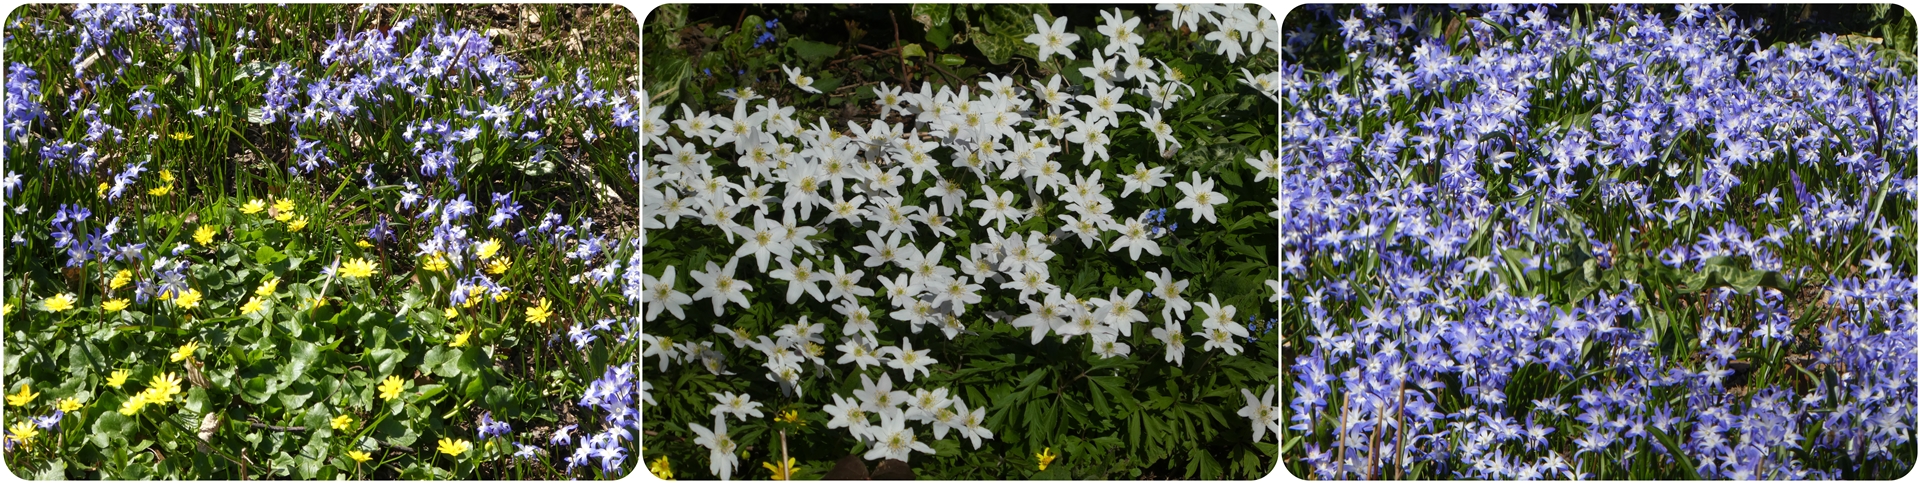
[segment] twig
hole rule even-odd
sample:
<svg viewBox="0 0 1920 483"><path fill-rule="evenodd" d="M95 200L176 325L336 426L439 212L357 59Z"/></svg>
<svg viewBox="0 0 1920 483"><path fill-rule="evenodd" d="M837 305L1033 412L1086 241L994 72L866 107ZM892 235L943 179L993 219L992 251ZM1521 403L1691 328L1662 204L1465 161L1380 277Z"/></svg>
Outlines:
<svg viewBox="0 0 1920 483"><path fill-rule="evenodd" d="M309 429L302 426L276 426L263 423L254 420L250 420L248 425L258 428L263 428L275 431L291 432L306 431Z"/></svg>
<svg viewBox="0 0 1920 483"><path fill-rule="evenodd" d="M892 9L888 9L888 13L893 25L894 35L894 48L899 49L902 45L899 38L899 28L896 15ZM910 84L910 79L907 78L906 64L903 57L900 63L900 72L904 83ZM1876 122L1878 121L1878 110L1875 108Z"/></svg>
<svg viewBox="0 0 1920 483"><path fill-rule="evenodd" d="M1405 472L1403 467L1405 452L1404 442L1405 426L1405 395L1406 383L1404 378L1401 382L1398 397L1398 412L1396 428L1396 452L1395 461L1396 475L1395 479L1404 479Z"/></svg>

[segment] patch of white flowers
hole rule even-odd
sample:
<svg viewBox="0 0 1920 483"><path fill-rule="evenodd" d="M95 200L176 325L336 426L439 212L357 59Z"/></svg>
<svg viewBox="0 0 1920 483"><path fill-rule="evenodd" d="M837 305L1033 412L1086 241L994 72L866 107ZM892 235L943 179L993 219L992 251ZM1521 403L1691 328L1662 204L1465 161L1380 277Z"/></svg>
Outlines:
<svg viewBox="0 0 1920 483"><path fill-rule="evenodd" d="M994 434L981 426L987 401L966 402L945 388L894 390L894 372L909 384L941 363L907 337L892 345L878 338L878 317L905 321L916 336L929 327L950 340L972 332L960 316L971 310L1031 332L1035 345L1051 333L1065 341L1084 334L1101 357L1130 357L1134 349L1118 340L1146 322L1142 290L1082 298L1053 283L1053 245L1075 239L1090 248L1112 232L1107 252L1126 250L1130 260L1162 255L1158 240L1168 232L1148 229L1145 214L1115 214L1115 200L1169 188L1167 168L1137 163L1129 173L1106 173L1084 166L1096 158L1107 161L1110 130L1139 125L1169 155L1181 145L1161 113L1193 92L1170 67L1141 56L1140 19L1102 12L1107 45L1089 49L1095 64L1074 97L1057 74L1023 84L999 75L957 90L923 83L917 92L883 84L874 90L881 115L900 112L907 120L897 124L882 120L838 126L792 118L794 110L745 90L733 93L732 114L696 113L682 104L679 119L665 122L666 106L649 107L644 142L651 155L643 173L643 228L669 230L684 222L714 227L735 245L711 247L731 258L686 271L696 288L691 297L676 287L675 267L642 279L646 319L688 316L682 307L705 299L718 318L733 304L797 302L803 297L833 305L841 317L837 329L802 318L767 337L714 325L721 341L765 354L766 379L797 397L800 379L827 369L826 347L840 352L833 363L884 369L877 380L861 373L862 388L851 396L828 394L829 428L844 428L871 448L864 457L907 460L913 452L933 452L907 422L928 424L937 440L951 432L978 444ZM1189 284L1164 269L1149 275L1165 322L1151 331L1165 346L1165 361L1182 364L1190 336L1202 339L1201 350L1238 354L1248 331L1214 295L1193 303L1182 294ZM1185 27L1218 27L1208 37L1231 62L1263 49L1276 49L1277 25L1270 11L1242 6L1161 6ZM739 395L715 393L714 427L691 425L714 456L714 473L726 479L737 464L737 445L727 437L724 417L760 416L759 404ZM712 341L673 340L646 335L643 358L657 358L661 371L676 363L695 364L714 374L732 374ZM1175 185L1193 222L1216 223L1215 208L1232 201L1197 171ZM1034 18L1040 32L1028 37L1044 59L1056 54L1072 59L1079 36L1067 32L1066 20ZM812 239L837 223L867 231L851 254L829 252ZM1042 211L1043 202L1064 205L1061 228L1044 233L1019 227ZM1277 72L1255 75L1242 69L1246 84L1277 100ZM1016 293L1021 307L975 307L988 289ZM1278 178L1278 164L1270 151L1246 160L1263 179ZM1183 322L1194 305L1207 316L1202 332L1183 334ZM948 246L957 229L984 231L985 242ZM789 82L813 94L812 79L782 65ZM714 170L726 162L745 167L745 176L729 177ZM1250 402L1250 418L1278 414ZM969 193L960 181L970 176L983 188ZM1274 303L1278 303L1278 281L1268 281ZM891 305L891 310L870 310L874 301ZM1254 421L1258 437L1268 421ZM786 289L766 288L775 279Z"/></svg>

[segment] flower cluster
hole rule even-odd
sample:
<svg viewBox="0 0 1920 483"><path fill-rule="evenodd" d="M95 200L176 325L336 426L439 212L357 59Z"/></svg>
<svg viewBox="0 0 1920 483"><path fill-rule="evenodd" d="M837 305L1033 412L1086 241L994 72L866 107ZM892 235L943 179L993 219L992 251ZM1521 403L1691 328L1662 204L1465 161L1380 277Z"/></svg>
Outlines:
<svg viewBox="0 0 1920 483"><path fill-rule="evenodd" d="M1288 430L1305 439L1287 461L1317 478L1369 478L1423 471L1422 477L1492 479L1643 477L1644 468L1670 468L1706 479L1842 478L1879 468L1897 476L1911 467L1917 379L1912 208L1920 192L1913 167L1916 105L1912 74L1891 67L1869 43L1843 44L1828 34L1809 45L1757 45L1756 23L1724 9L1682 4L1669 13L1618 5L1586 16L1546 7L1499 5L1455 11L1369 6L1309 9L1299 31L1290 31L1279 91L1286 98L1280 155L1283 331L1301 335L1285 357Z"/></svg>

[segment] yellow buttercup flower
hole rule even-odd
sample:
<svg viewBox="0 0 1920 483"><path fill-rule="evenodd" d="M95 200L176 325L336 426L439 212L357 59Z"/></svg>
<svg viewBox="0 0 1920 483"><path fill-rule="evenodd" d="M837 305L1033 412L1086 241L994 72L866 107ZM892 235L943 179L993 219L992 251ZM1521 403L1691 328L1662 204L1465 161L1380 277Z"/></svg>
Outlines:
<svg viewBox="0 0 1920 483"><path fill-rule="evenodd" d="M281 222L285 222L293 217L292 211L295 207L294 203L290 200L282 198L274 203L273 208L275 211L274 219Z"/></svg>
<svg viewBox="0 0 1920 483"><path fill-rule="evenodd" d="M347 453L348 457L357 463L363 463L371 459L371 457L367 452L355 450Z"/></svg>
<svg viewBox="0 0 1920 483"><path fill-rule="evenodd" d="M244 204L241 209L241 213L249 215L259 213L265 209L265 205L263 201L258 199L253 199Z"/></svg>
<svg viewBox="0 0 1920 483"><path fill-rule="evenodd" d="M288 223L288 230L295 233L302 231L308 224L308 218L301 216Z"/></svg>
<svg viewBox="0 0 1920 483"><path fill-rule="evenodd" d="M210 226L203 225L196 230L193 238L196 242L204 247L209 245L213 242L213 237L216 233L216 230Z"/></svg>
<svg viewBox="0 0 1920 483"><path fill-rule="evenodd" d="M470 336L472 331L468 330L456 335L453 340L449 344L450 347L462 347L466 345Z"/></svg>
<svg viewBox="0 0 1920 483"><path fill-rule="evenodd" d="M10 315L13 310L13 305L10 303L0 303L0 315Z"/></svg>
<svg viewBox="0 0 1920 483"><path fill-rule="evenodd" d="M768 462L763 462L763 466L772 472L772 479L781 481L790 480L796 463L795 458L788 458L784 464L778 465Z"/></svg>
<svg viewBox="0 0 1920 483"><path fill-rule="evenodd" d="M356 259L342 264L341 271L342 275L351 278L365 278L371 276L377 268L377 264L364 259Z"/></svg>
<svg viewBox="0 0 1920 483"><path fill-rule="evenodd" d="M664 480L669 480L673 479L673 474L670 467L669 461L667 456L663 455L651 463L650 462L649 468L652 473L657 477Z"/></svg>
<svg viewBox="0 0 1920 483"><path fill-rule="evenodd" d="M184 141L193 139L195 137L191 134L186 132L175 132L170 135L171 138L178 141Z"/></svg>
<svg viewBox="0 0 1920 483"><path fill-rule="evenodd" d="M53 312L65 311L74 307L76 299L74 295L69 293L63 293L43 300L43 305L46 310Z"/></svg>
<svg viewBox="0 0 1920 483"><path fill-rule="evenodd" d="M11 434L10 438L15 442L24 444L34 437L39 433L37 426L33 423L29 421L22 421L12 425L8 430Z"/></svg>
<svg viewBox="0 0 1920 483"><path fill-rule="evenodd" d="M1038 461L1038 470L1043 471L1056 459L1058 455L1052 453L1050 447L1046 447L1041 453L1037 453L1036 457Z"/></svg>
<svg viewBox="0 0 1920 483"><path fill-rule="evenodd" d="M397 376L389 375L381 384L378 389L380 393L380 397L385 400L391 400L397 398L402 391L403 385L402 379Z"/></svg>
<svg viewBox="0 0 1920 483"><path fill-rule="evenodd" d="M116 273L110 281L109 286L110 290L116 290L127 285L131 282L132 274L130 270L123 269Z"/></svg>
<svg viewBox="0 0 1920 483"><path fill-rule="evenodd" d="M81 408L82 404L76 399L71 397L60 399L56 407L59 411L67 412L73 412Z"/></svg>
<svg viewBox="0 0 1920 483"><path fill-rule="evenodd" d="M170 183L159 187L148 190L148 193L153 196L163 196L171 192L172 186Z"/></svg>
<svg viewBox="0 0 1920 483"><path fill-rule="evenodd" d="M482 260L490 259L498 252L501 247L501 243L496 239L491 239L476 246L476 252Z"/></svg>
<svg viewBox="0 0 1920 483"><path fill-rule="evenodd" d="M504 302L510 295L510 290L503 290L499 292L492 295L493 300L496 302Z"/></svg>
<svg viewBox="0 0 1920 483"><path fill-rule="evenodd" d="M506 257L502 257L495 260L488 265L487 272L491 274L498 275L505 273L506 271L510 269L512 264L510 259Z"/></svg>
<svg viewBox="0 0 1920 483"><path fill-rule="evenodd" d="M110 376L107 383L110 387L117 388L122 386L130 375L129 371L123 369L114 371Z"/></svg>
<svg viewBox="0 0 1920 483"><path fill-rule="evenodd" d="M331 425L334 430L347 430L352 427L353 421L352 416L343 414L331 420Z"/></svg>
<svg viewBox="0 0 1920 483"><path fill-rule="evenodd" d="M472 447L468 441L448 438L442 438L438 444L438 450L442 453L453 456L459 456L465 453Z"/></svg>
<svg viewBox="0 0 1920 483"><path fill-rule="evenodd" d="M443 272L449 267L448 263L445 259L439 252L435 252L428 257L422 264L422 268L428 271L439 272Z"/></svg>
<svg viewBox="0 0 1920 483"><path fill-rule="evenodd" d="M159 175L163 182L167 183L169 185L175 181L175 177L170 170L164 170L164 169L159 172Z"/></svg>
<svg viewBox="0 0 1920 483"><path fill-rule="evenodd" d="M260 298L257 296L249 299L249 300L241 309L241 313L244 315L252 314L264 309L264 305Z"/></svg>
<svg viewBox="0 0 1920 483"><path fill-rule="evenodd" d="M107 192L110 187L110 183L103 182L98 185L97 192L97 196L103 198L106 196Z"/></svg>
<svg viewBox="0 0 1920 483"><path fill-rule="evenodd" d="M124 401L118 412L123 415L130 416L139 412L151 401L148 400L149 392L142 392L136 394Z"/></svg>
<svg viewBox="0 0 1920 483"><path fill-rule="evenodd" d="M177 348L176 352L171 357L171 361L178 362L191 358L193 354L197 349L198 345L197 341L190 341L190 342Z"/></svg>
<svg viewBox="0 0 1920 483"><path fill-rule="evenodd" d="M799 417L797 410L789 410L775 418L777 421L805 427L806 422Z"/></svg>
<svg viewBox="0 0 1920 483"><path fill-rule="evenodd" d="M263 282L257 289L255 295L261 297L266 297L271 295L275 292L280 281L279 277L274 277Z"/></svg>
<svg viewBox="0 0 1920 483"><path fill-rule="evenodd" d="M41 394L31 392L30 384L23 384L20 388L18 393L6 396L6 401L8 405L18 407L27 405Z"/></svg>
<svg viewBox="0 0 1920 483"><path fill-rule="evenodd" d="M103 310L109 313L117 312L123 310L129 306L129 301L125 299L111 299L103 302L101 306Z"/></svg>
<svg viewBox="0 0 1920 483"><path fill-rule="evenodd" d="M144 392L149 393L148 398L150 403L159 404L170 402L173 395L179 395L182 391L179 377L171 372L163 375L154 375L149 382L149 388Z"/></svg>
<svg viewBox="0 0 1920 483"><path fill-rule="evenodd" d="M175 302L177 306L190 309L196 307L202 299L201 293L196 289L189 288L183 293L179 295Z"/></svg>
<svg viewBox="0 0 1920 483"><path fill-rule="evenodd" d="M449 307L443 310L444 319L445 318L449 320L455 319L459 314L455 308Z"/></svg>
<svg viewBox="0 0 1920 483"><path fill-rule="evenodd" d="M527 309L527 316L529 321L535 323L543 323L552 315L550 302L544 298L540 298L539 305Z"/></svg>
<svg viewBox="0 0 1920 483"><path fill-rule="evenodd" d="M373 245L365 239L361 239L356 242L356 246L363 248L371 248Z"/></svg>

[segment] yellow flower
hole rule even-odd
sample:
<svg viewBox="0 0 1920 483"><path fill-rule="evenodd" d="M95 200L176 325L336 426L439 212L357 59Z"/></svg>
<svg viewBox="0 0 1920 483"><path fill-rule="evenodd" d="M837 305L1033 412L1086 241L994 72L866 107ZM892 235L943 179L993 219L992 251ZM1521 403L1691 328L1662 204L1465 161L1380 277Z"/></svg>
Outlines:
<svg viewBox="0 0 1920 483"><path fill-rule="evenodd" d="M123 415L130 416L139 413L149 402L147 392L142 392L134 395L124 402L118 412Z"/></svg>
<svg viewBox="0 0 1920 483"><path fill-rule="evenodd" d="M201 293L196 289L189 288L175 300L175 304L180 307L189 309L197 307L202 298Z"/></svg>
<svg viewBox="0 0 1920 483"><path fill-rule="evenodd" d="M253 199L241 207L241 213L249 215L259 213L265 209L265 205L263 201L258 199Z"/></svg>
<svg viewBox="0 0 1920 483"><path fill-rule="evenodd" d="M353 421L352 416L344 414L332 419L331 426L336 430L347 430L352 427Z"/></svg>
<svg viewBox="0 0 1920 483"><path fill-rule="evenodd" d="M97 197L105 197L107 192L110 187L110 183L103 182L98 185L97 192Z"/></svg>
<svg viewBox="0 0 1920 483"><path fill-rule="evenodd" d="M13 310L13 305L10 303L0 303L0 315L10 315Z"/></svg>
<svg viewBox="0 0 1920 483"><path fill-rule="evenodd" d="M20 388L18 393L6 396L7 405L18 407L27 405L41 394L31 392L30 385L24 383Z"/></svg>
<svg viewBox="0 0 1920 483"><path fill-rule="evenodd" d="M371 248L373 245L365 239L361 239L356 242L356 246L363 248Z"/></svg>
<svg viewBox="0 0 1920 483"><path fill-rule="evenodd" d="M529 321L535 323L543 323L552 315L550 302L542 297L538 306L527 308L527 316Z"/></svg>
<svg viewBox="0 0 1920 483"><path fill-rule="evenodd" d="M190 341L190 342L177 348L176 352L171 357L171 361L178 362L191 358L198 347L197 341Z"/></svg>
<svg viewBox="0 0 1920 483"><path fill-rule="evenodd" d="M805 421L800 418L796 410L790 410L776 417L776 421L792 424L804 427L806 425Z"/></svg>
<svg viewBox="0 0 1920 483"><path fill-rule="evenodd" d="M438 450L442 453L453 456L459 456L467 452L472 447L468 441L448 438L442 438L438 444Z"/></svg>
<svg viewBox="0 0 1920 483"><path fill-rule="evenodd" d="M193 238L196 242L204 247L210 245L216 232L214 228L210 226L203 225L196 230Z"/></svg>
<svg viewBox="0 0 1920 483"><path fill-rule="evenodd" d="M403 385L402 379L397 376L390 375L383 381L379 387L380 397L385 400L391 400L397 398L402 391Z"/></svg>
<svg viewBox="0 0 1920 483"><path fill-rule="evenodd" d="M73 308L75 304L76 299L74 295L69 293L65 293L43 299L43 305L47 311L58 312Z"/></svg>
<svg viewBox="0 0 1920 483"><path fill-rule="evenodd" d="M261 310L264 309L264 305L258 296L249 299L249 300L241 309L241 313L244 315L252 314Z"/></svg>
<svg viewBox="0 0 1920 483"><path fill-rule="evenodd" d="M309 305L308 309L314 309L322 306L327 305L328 301L324 298L319 297L315 297L308 300Z"/></svg>
<svg viewBox="0 0 1920 483"><path fill-rule="evenodd" d="M175 132L169 136L178 141L184 141L189 140L195 138L192 134L185 132Z"/></svg>
<svg viewBox="0 0 1920 483"><path fill-rule="evenodd" d="M773 473L772 480L790 480L796 463L795 458L788 458L784 464L778 465L768 462L763 462L763 466Z"/></svg>
<svg viewBox="0 0 1920 483"><path fill-rule="evenodd" d="M110 281L109 285L111 290L116 290L127 285L131 282L132 274L130 270L123 269L116 273Z"/></svg>
<svg viewBox="0 0 1920 483"><path fill-rule="evenodd" d="M506 257L501 257L488 265L487 269L488 273L496 275L502 274L511 268L511 260Z"/></svg>
<svg viewBox="0 0 1920 483"><path fill-rule="evenodd" d="M157 196L163 196L171 192L172 186L171 184L167 184L156 188L151 189L148 191L150 195Z"/></svg>
<svg viewBox="0 0 1920 483"><path fill-rule="evenodd" d="M462 347L466 345L471 334L471 330L470 329L455 336L453 340L448 345L452 347Z"/></svg>
<svg viewBox="0 0 1920 483"><path fill-rule="evenodd" d="M496 239L491 239L476 246L476 252L482 260L489 259L497 253L501 247L501 243Z"/></svg>
<svg viewBox="0 0 1920 483"><path fill-rule="evenodd" d="M12 425L9 429L11 433L11 439L17 443L24 443L36 436L39 432L35 424L29 421L22 421Z"/></svg>
<svg viewBox="0 0 1920 483"><path fill-rule="evenodd" d="M510 290L502 290L501 292L493 294L492 298L496 302L504 302L508 298L510 294Z"/></svg>
<svg viewBox="0 0 1920 483"><path fill-rule="evenodd" d="M667 456L663 455L651 463L650 462L649 468L654 475L659 478L665 480L669 480L673 479L673 474L671 470Z"/></svg>
<svg viewBox="0 0 1920 483"><path fill-rule="evenodd" d="M288 223L288 231L296 233L302 231L308 224L308 218L301 216Z"/></svg>
<svg viewBox="0 0 1920 483"><path fill-rule="evenodd" d="M377 264L364 259L356 259L342 264L341 273L345 276L351 278L363 278L371 276L377 268Z"/></svg>
<svg viewBox="0 0 1920 483"><path fill-rule="evenodd" d="M125 299L113 299L102 302L102 309L109 313L117 312L123 310L129 306L129 301Z"/></svg>
<svg viewBox="0 0 1920 483"><path fill-rule="evenodd" d="M292 211L295 207L294 203L290 200L282 198L274 203L273 208L275 211L274 219L278 221L284 222L292 218L293 214Z"/></svg>
<svg viewBox="0 0 1920 483"><path fill-rule="evenodd" d="M110 376L107 383L110 387L117 388L121 387L130 375L129 371L123 369L114 371Z"/></svg>
<svg viewBox="0 0 1920 483"><path fill-rule="evenodd" d="M256 290L256 296L263 297L269 296L275 292L280 281L281 280L277 277L264 281Z"/></svg>
<svg viewBox="0 0 1920 483"><path fill-rule="evenodd" d="M159 175L163 182L167 183L169 185L175 181L174 175L172 174L170 170L161 170Z"/></svg>
<svg viewBox="0 0 1920 483"><path fill-rule="evenodd" d="M455 319L459 314L455 308L449 307L443 311L444 318L450 320Z"/></svg>
<svg viewBox="0 0 1920 483"><path fill-rule="evenodd" d="M1056 459L1058 455L1052 453L1050 447L1046 447L1041 453L1037 453L1036 457L1038 461L1038 470L1043 471Z"/></svg>
<svg viewBox="0 0 1920 483"><path fill-rule="evenodd" d="M422 268L429 271L438 272L444 272L448 267L448 263L439 252L435 252L428 257L423 263Z"/></svg>
<svg viewBox="0 0 1920 483"><path fill-rule="evenodd" d="M179 377L171 372L163 375L154 375L149 382L149 387L145 392L149 393L148 398L150 403L159 404L171 402L171 397L182 392Z"/></svg>
<svg viewBox="0 0 1920 483"><path fill-rule="evenodd" d="M371 457L367 452L355 450L347 453L348 457L357 463L363 463L371 459Z"/></svg>
<svg viewBox="0 0 1920 483"><path fill-rule="evenodd" d="M82 403L76 399L71 397L60 399L56 407L59 411L67 412L74 412L82 407Z"/></svg>

